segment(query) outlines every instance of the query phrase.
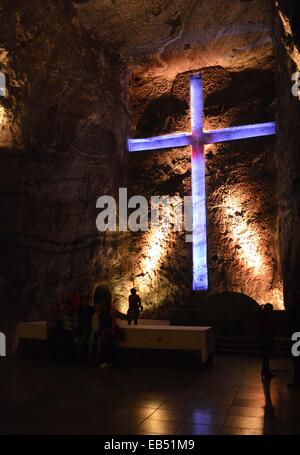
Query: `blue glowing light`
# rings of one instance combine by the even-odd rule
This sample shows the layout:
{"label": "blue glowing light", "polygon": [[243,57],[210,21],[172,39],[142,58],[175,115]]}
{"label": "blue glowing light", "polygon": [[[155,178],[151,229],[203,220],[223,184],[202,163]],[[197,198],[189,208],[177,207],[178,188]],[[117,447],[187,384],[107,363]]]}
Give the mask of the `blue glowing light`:
{"label": "blue glowing light", "polygon": [[203,130],[203,101],[202,80],[200,74],[190,75],[191,128],[191,133],[177,133],[142,139],[128,139],[128,148],[130,152],[160,149],[186,146],[190,145],[192,148],[192,190],[193,212],[193,290],[200,291],[208,290],[207,244],[206,217],[205,165],[204,145],[226,141],[271,135],[276,134],[276,124],[272,122],[226,128],[218,130]]}

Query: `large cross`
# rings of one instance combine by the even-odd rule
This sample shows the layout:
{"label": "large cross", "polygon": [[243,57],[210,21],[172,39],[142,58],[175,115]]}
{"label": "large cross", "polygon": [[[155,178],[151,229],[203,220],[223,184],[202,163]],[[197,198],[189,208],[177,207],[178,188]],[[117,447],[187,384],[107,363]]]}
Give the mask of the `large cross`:
{"label": "large cross", "polygon": [[276,124],[271,122],[235,127],[225,128],[217,130],[203,130],[203,101],[202,78],[198,73],[190,76],[191,131],[192,132],[177,133],[142,139],[128,139],[128,148],[130,152],[189,146],[192,146],[192,161],[191,165],[192,175],[192,196],[193,218],[193,290],[203,291],[208,289],[207,248],[206,219],[205,162],[204,145],[226,141],[262,136],[272,135],[276,133]]}

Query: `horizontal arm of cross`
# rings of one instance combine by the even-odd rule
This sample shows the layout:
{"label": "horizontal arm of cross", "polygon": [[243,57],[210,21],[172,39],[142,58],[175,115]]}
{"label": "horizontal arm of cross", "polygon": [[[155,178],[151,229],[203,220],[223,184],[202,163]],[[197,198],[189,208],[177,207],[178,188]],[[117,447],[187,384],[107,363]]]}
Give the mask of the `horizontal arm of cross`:
{"label": "horizontal arm of cross", "polygon": [[[274,135],[276,132],[276,126],[275,122],[269,122],[267,123],[255,124],[236,127],[225,128],[217,130],[204,130],[198,139],[199,143],[204,144],[209,144],[233,140],[250,138],[263,136]],[[128,139],[128,148],[130,152],[179,147],[193,145],[194,138],[191,133],[176,133],[165,135],[142,139]]]}
{"label": "horizontal arm of cross", "polygon": [[128,148],[130,152],[140,151],[147,150],[152,150],[166,148],[173,148],[183,146],[187,146],[191,145],[191,133],[174,133],[172,134],[164,135],[143,139],[128,139]]}
{"label": "horizontal arm of cross", "polygon": [[250,125],[242,126],[226,128],[218,130],[210,130],[204,131],[204,144],[209,144],[233,140],[249,138],[264,136],[272,135],[276,134],[276,126],[275,122],[269,122],[267,123],[256,124]]}

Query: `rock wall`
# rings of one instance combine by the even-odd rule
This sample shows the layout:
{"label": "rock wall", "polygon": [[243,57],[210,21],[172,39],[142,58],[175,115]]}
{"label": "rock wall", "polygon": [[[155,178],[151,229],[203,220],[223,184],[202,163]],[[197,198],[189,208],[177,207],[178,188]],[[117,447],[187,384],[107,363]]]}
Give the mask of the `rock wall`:
{"label": "rock wall", "polygon": [[282,1],[274,1],[276,48],[276,73],[278,104],[277,118],[278,132],[276,155],[277,165],[279,172],[280,233],[280,239],[285,300],[286,307],[291,307],[300,301],[299,271],[300,265],[300,155],[299,151],[300,137],[300,91],[298,97],[293,96],[291,90],[294,83],[291,78],[296,71],[300,71],[300,3],[292,0],[288,2]]}
{"label": "rock wall", "polygon": [[[283,308],[281,266],[286,280],[286,295],[296,293],[294,284],[299,258],[297,140],[298,136],[299,102],[289,94],[291,72],[296,69],[298,25],[288,19],[292,10],[285,10],[282,1],[273,9],[271,0],[152,1],[92,0],[85,1],[57,0],[2,0],[1,5],[0,68],[8,77],[8,98],[0,98],[1,223],[0,230],[0,310],[7,321],[46,317],[51,304],[76,286],[91,295],[96,284],[108,285],[119,308],[124,311],[130,286],[138,286],[144,302],[146,316],[168,317],[170,308],[199,304],[201,299],[222,291],[242,292],[262,303],[270,300],[278,308]],[[144,233],[122,232],[99,234],[95,227],[97,197],[105,194],[116,195],[119,187],[128,186],[128,195],[170,195],[177,198],[190,194],[190,150],[180,149],[127,156],[125,140],[128,134],[130,117],[132,136],[141,137],[175,131],[189,130],[189,73],[200,70],[204,80],[205,110],[205,127],[211,129],[273,120],[276,112],[275,71],[277,75],[278,112],[285,111],[285,116],[278,116],[279,133],[277,138],[260,138],[206,147],[209,266],[210,292],[205,296],[191,294],[191,244],[186,243],[183,233],[169,232],[166,237],[158,229]],[[284,148],[287,159],[283,162],[280,156]],[[277,19],[273,30],[274,15]]]}
{"label": "rock wall", "polygon": [[7,114],[6,127],[11,135],[1,136],[0,165],[1,170],[0,189],[1,198],[0,255],[0,328],[8,334],[6,324],[20,320],[44,318],[48,316],[50,306],[76,287],[80,287],[82,292],[91,293],[99,278],[103,276],[104,260],[107,250],[115,248],[114,240],[96,230],[96,199],[104,193],[115,195],[117,186],[126,178],[126,153],[125,142],[128,114],[123,66],[117,55],[108,54],[81,29],[73,25],[74,11],[70,1],[2,1],[1,16],[1,69],[7,76],[8,97],[0,101]]}
{"label": "rock wall", "polygon": [[[278,231],[277,174],[274,155],[275,138],[269,137],[206,146],[206,166],[208,229],[209,292],[204,295],[192,293],[191,243],[186,243],[184,233],[171,231],[165,233],[157,226],[145,233],[136,233],[126,247],[129,252],[127,266],[116,289],[121,302],[124,290],[130,286],[138,287],[143,297],[146,313],[156,317],[167,317],[170,308],[197,305],[211,295],[225,291],[242,292],[261,303],[271,301],[278,310],[283,308]],[[205,109],[205,129],[212,129],[269,121],[275,118],[275,78],[273,65],[265,67],[239,70],[220,67],[198,68],[203,77]],[[181,198],[191,193],[191,180],[190,150],[186,148],[168,151],[144,152],[129,155],[130,193],[144,195],[148,198],[154,195],[165,195]],[[145,105],[143,97],[139,101],[144,104],[144,110],[137,121],[136,137],[145,137],[175,131],[190,131],[189,100],[189,71],[178,75],[174,80],[171,87]],[[133,105],[138,106],[138,100],[135,96]]]}
{"label": "rock wall", "polygon": [[[125,14],[128,19],[126,29],[120,25],[118,15],[114,14],[121,5],[117,2],[97,2],[98,14],[91,16],[89,2],[78,6],[78,18],[95,37],[106,39],[104,29],[99,27],[100,12],[112,21],[118,30],[118,38],[110,37],[111,46],[119,45],[127,59],[130,77],[129,84],[132,136],[143,137],[176,131],[190,130],[189,111],[189,87],[188,76],[191,72],[200,71],[204,79],[205,111],[205,128],[210,129],[274,120],[276,108],[274,45],[274,32],[272,28],[272,2],[259,0],[248,2],[215,0],[211,2],[177,2],[171,4],[158,1],[150,7],[148,2],[131,3]],[[151,232],[126,236],[125,248],[126,264],[114,289],[121,307],[125,308],[125,290],[134,285],[140,289],[146,310],[145,315],[167,317],[171,307],[197,306],[213,294],[225,291],[243,292],[261,303],[271,301],[277,309],[283,309],[283,296],[279,244],[277,175],[274,138],[261,138],[206,147],[209,268],[210,290],[204,295],[191,293],[192,279],[191,247],[180,233],[170,232],[165,236],[157,227]],[[140,153],[129,156],[130,194],[184,196],[190,194],[190,153],[188,149]],[[143,15],[147,18],[147,26],[132,40],[132,31],[142,27]]]}

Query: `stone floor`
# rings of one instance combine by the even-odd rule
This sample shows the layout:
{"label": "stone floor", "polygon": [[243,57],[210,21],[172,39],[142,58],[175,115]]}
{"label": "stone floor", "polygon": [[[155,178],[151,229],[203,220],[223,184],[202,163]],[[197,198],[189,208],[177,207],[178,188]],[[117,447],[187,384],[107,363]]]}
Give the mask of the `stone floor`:
{"label": "stone floor", "polygon": [[260,380],[258,358],[215,356],[214,365],[200,372],[175,369],[122,367],[99,370],[87,367],[56,364],[46,361],[27,359],[0,359],[0,434],[149,434],[210,435],[226,434],[237,435],[286,434],[300,434],[300,391],[286,389],[289,363],[286,359],[273,359],[272,366],[276,375],[268,389],[264,388]]}

